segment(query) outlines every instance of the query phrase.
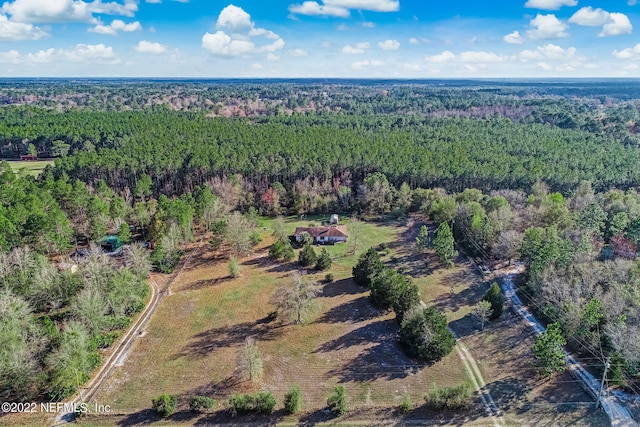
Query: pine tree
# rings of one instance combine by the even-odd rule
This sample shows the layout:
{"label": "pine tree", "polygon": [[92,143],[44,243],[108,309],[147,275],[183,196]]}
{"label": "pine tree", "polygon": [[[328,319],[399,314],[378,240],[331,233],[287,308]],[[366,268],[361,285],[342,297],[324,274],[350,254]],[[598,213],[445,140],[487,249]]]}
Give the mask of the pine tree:
{"label": "pine tree", "polygon": [[315,264],[317,260],[317,255],[314,250],[310,244],[306,244],[303,248],[299,254],[299,262],[301,266],[307,267]]}
{"label": "pine tree", "polygon": [[332,262],[332,260],[330,254],[324,247],[321,251],[320,255],[317,260],[315,267],[316,270],[322,271],[331,268]]}
{"label": "pine tree", "polygon": [[368,251],[361,255],[356,265],[352,268],[353,280],[358,284],[362,286],[369,287],[373,277],[381,272],[384,268],[379,256],[375,248],[371,247]]}
{"label": "pine tree", "polygon": [[504,298],[498,284],[494,282],[489,289],[485,294],[482,299],[483,301],[487,301],[490,303],[492,312],[489,318],[490,320],[494,320],[499,318],[503,312],[504,304]]}
{"label": "pine tree", "polygon": [[420,231],[418,236],[417,236],[415,240],[418,247],[421,250],[427,249],[429,247],[430,241],[428,228],[424,225],[420,228]]}
{"label": "pine tree", "polygon": [[532,348],[535,358],[537,359],[540,372],[543,376],[549,376],[556,372],[560,372],[564,370],[566,366],[566,355],[564,354],[562,346],[567,343],[562,333],[559,323],[555,322],[547,326],[547,330],[538,336]]}
{"label": "pine tree", "polygon": [[118,233],[118,236],[123,244],[125,244],[130,243],[132,235],[128,224],[123,222],[120,226]]}
{"label": "pine tree", "polygon": [[443,221],[439,226],[436,231],[433,243],[436,254],[441,262],[448,267],[453,266],[453,258],[457,256],[458,254],[454,247],[454,238],[451,229],[447,223]]}

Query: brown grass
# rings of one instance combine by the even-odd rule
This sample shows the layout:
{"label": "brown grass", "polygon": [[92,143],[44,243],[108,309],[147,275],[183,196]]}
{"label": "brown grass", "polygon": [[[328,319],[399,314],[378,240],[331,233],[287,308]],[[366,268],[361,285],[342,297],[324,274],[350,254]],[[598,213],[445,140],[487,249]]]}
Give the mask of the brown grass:
{"label": "brown grass", "polygon": [[[396,341],[397,325],[391,313],[379,313],[368,301],[368,292],[351,281],[350,268],[356,257],[339,258],[340,246],[330,247],[336,257],[332,271],[337,281],[322,285],[322,290],[304,325],[293,325],[282,318],[269,324],[266,317],[273,309],[268,299],[278,285],[287,281],[289,274],[297,265],[276,263],[266,257],[266,247],[271,242],[267,239],[253,256],[241,260],[241,276],[235,279],[229,277],[226,261],[217,254],[204,250],[195,258],[171,287],[171,294],[164,299],[148,326],[146,334],[135,343],[125,365],[115,373],[97,399],[100,404],[110,404],[118,414],[138,413],[150,407],[151,399],[164,392],[178,395],[181,409],[185,409],[189,399],[196,394],[208,395],[223,403],[235,391],[271,390],[280,402],[289,385],[298,384],[303,389],[305,411],[321,418],[329,390],[336,384],[346,385],[350,409],[396,407],[407,392],[416,404],[422,405],[424,395],[432,384],[445,385],[465,382],[465,374],[455,353],[430,366],[419,364],[405,356]],[[261,382],[255,385],[239,377],[237,358],[246,337],[254,338],[263,356],[265,371]],[[371,237],[366,245],[392,241],[403,228],[369,224]],[[310,272],[320,282],[326,274]],[[394,249],[392,254],[402,256],[401,250]],[[436,285],[448,292],[448,286]],[[420,285],[426,290],[427,279]]]}

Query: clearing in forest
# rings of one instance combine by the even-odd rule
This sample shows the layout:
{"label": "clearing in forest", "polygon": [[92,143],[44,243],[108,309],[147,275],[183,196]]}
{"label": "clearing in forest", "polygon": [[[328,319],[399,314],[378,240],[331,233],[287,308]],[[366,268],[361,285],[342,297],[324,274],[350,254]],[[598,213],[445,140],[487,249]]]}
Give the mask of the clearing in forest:
{"label": "clearing in forest", "polygon": [[[267,256],[269,223],[264,221],[265,240],[252,256],[241,260],[240,278],[229,277],[227,262],[204,245],[171,287],[171,294],[164,299],[149,324],[146,333],[133,346],[127,362],[117,370],[97,399],[101,403],[111,405],[119,414],[144,418],[150,415],[151,398],[165,392],[178,395],[179,409],[188,411],[188,399],[197,394],[213,397],[221,404],[234,392],[269,390],[275,394],[280,409],[283,395],[292,384],[298,384],[303,389],[305,417],[317,420],[325,418],[326,398],[334,385],[346,385],[350,409],[394,410],[408,393],[416,406],[424,406],[424,396],[432,385],[456,385],[466,381],[465,373],[455,352],[431,366],[420,364],[406,357],[396,341],[397,325],[392,314],[379,312],[369,302],[367,290],[354,284],[351,279],[351,268],[358,259],[355,255],[345,256],[349,244],[326,246],[334,260],[332,269],[321,273],[309,272],[323,287],[304,324],[294,325],[278,320],[269,323],[268,315],[274,308],[268,301],[278,285],[290,280],[290,272],[299,268],[296,261],[285,263],[270,260]],[[407,229],[403,223],[362,223],[360,252],[385,242],[389,247],[383,259],[395,268],[403,268],[404,258],[401,248],[395,244]],[[247,338],[253,338],[263,356],[264,376],[256,383],[239,379],[238,357]],[[421,281],[421,285],[431,286],[435,280],[460,273],[455,268]],[[296,226],[307,226],[310,222],[290,219],[286,224],[291,233]],[[334,283],[324,283],[324,275],[329,272],[335,276]],[[223,420],[227,415],[213,414]],[[448,285],[440,289],[448,293]]]}
{"label": "clearing in forest", "polygon": [[[280,320],[269,321],[268,315],[275,308],[268,302],[277,286],[290,280],[290,272],[300,269],[297,262],[283,263],[270,260],[267,255],[270,242],[270,220],[262,223],[264,240],[252,255],[241,260],[240,278],[230,278],[227,259],[209,250],[205,241],[171,287],[142,336],[136,340],[125,364],[116,370],[96,399],[98,403],[111,405],[115,413],[107,417],[88,417],[79,422],[82,426],[144,424],[157,419],[150,407],[152,398],[166,392],[178,396],[178,412],[162,424],[193,423],[286,422],[309,424],[333,419],[326,411],[326,399],[334,385],[346,385],[350,413],[341,421],[346,423],[402,419],[420,424],[491,425],[476,396],[472,410],[457,414],[432,412],[424,404],[424,396],[432,386],[458,385],[468,380],[463,365],[455,351],[437,363],[427,366],[406,358],[396,341],[397,325],[392,314],[382,313],[371,306],[366,289],[353,284],[350,268],[358,261],[355,255],[345,256],[349,244],[326,246],[335,262],[328,272],[308,271],[323,287],[303,325],[293,325]],[[416,252],[413,240],[421,223],[420,218],[403,223],[362,223],[360,253],[372,246],[387,245],[380,253],[387,265],[412,276],[420,288],[421,298],[444,312],[477,361],[489,389],[508,422],[522,425],[535,420],[586,425],[607,420],[581,403],[589,398],[563,376],[547,381],[538,381],[527,367],[531,360],[530,347],[533,341],[524,324],[506,312],[503,318],[480,332],[470,313],[488,286],[474,271],[472,265],[461,256],[452,269],[442,269],[433,254]],[[271,390],[279,403],[273,416],[253,416],[234,419],[224,411],[226,401],[233,392],[249,392]],[[262,355],[264,370],[261,380],[252,383],[242,378],[238,360],[247,338],[253,338]],[[303,413],[296,417],[286,416],[281,408],[283,395],[292,383],[301,386],[304,398]],[[216,412],[199,416],[189,411],[187,402],[195,395],[210,396],[218,402]],[[416,409],[405,415],[396,410],[405,394],[409,395]],[[286,224],[288,233],[298,226],[308,226],[310,221],[290,218]],[[334,283],[323,283],[324,275],[334,273]]]}

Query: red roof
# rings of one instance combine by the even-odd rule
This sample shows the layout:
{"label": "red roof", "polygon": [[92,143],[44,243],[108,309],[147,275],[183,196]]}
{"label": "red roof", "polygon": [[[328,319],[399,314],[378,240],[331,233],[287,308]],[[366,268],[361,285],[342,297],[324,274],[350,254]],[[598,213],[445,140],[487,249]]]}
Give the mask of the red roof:
{"label": "red roof", "polygon": [[294,236],[298,237],[301,233],[306,232],[310,234],[313,238],[326,237],[342,237],[347,238],[348,234],[347,230],[345,226],[331,226],[329,227],[297,227],[294,233]]}

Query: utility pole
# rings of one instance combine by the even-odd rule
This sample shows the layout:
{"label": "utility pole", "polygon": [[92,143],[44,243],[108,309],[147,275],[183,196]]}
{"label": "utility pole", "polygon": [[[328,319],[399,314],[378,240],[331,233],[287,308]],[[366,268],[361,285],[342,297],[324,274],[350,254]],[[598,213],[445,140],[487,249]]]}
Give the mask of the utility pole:
{"label": "utility pole", "polygon": [[611,358],[607,357],[604,367],[605,367],[603,374],[596,404],[596,409],[600,407],[600,405],[604,389],[604,385],[606,378],[607,372],[610,367],[610,359]]}

